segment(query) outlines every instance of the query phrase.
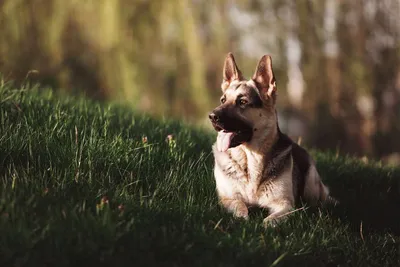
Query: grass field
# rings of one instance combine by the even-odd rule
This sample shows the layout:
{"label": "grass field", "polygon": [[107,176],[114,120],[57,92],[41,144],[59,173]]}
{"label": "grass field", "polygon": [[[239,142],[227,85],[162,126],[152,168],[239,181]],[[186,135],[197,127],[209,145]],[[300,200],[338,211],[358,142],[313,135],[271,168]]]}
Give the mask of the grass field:
{"label": "grass field", "polygon": [[[121,106],[100,104],[79,98],[67,97],[34,87],[14,88],[12,84],[3,82],[0,87],[0,266],[313,266],[400,266],[400,169],[380,167],[379,163],[366,164],[352,158],[338,157],[333,153],[312,152],[324,181],[331,189],[333,195],[342,202],[339,206],[316,210],[307,209],[294,213],[287,222],[274,229],[264,229],[261,223],[266,211],[253,210],[248,221],[235,220],[217,204],[212,168],[214,159],[210,153],[215,134],[174,121],[154,119]],[[171,141],[167,135],[174,135]]]}

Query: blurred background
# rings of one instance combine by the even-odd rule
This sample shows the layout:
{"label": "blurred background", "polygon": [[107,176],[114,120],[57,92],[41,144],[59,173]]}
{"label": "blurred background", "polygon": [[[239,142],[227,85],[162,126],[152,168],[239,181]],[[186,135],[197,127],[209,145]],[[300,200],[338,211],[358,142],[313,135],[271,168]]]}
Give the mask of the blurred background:
{"label": "blurred background", "polygon": [[7,80],[39,82],[59,90],[86,95],[99,101],[114,101],[130,104],[136,109],[158,115],[177,118],[208,127],[208,112],[219,103],[223,61],[228,52],[233,51],[240,69],[250,79],[260,58],[263,54],[271,54],[279,92],[278,105],[281,128],[293,138],[310,147],[378,159],[393,164],[400,163],[400,58],[400,0],[394,0],[239,0],[217,0],[213,1],[197,0],[166,1],[130,0],[0,0],[0,71]]}

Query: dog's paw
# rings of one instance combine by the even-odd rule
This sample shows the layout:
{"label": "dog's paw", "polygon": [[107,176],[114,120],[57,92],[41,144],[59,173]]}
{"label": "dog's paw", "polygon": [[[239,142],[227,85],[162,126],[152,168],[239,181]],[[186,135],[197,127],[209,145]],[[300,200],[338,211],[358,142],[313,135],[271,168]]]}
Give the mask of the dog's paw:
{"label": "dog's paw", "polygon": [[248,211],[247,207],[243,206],[239,206],[235,209],[234,216],[237,218],[241,218],[247,220],[248,220],[249,216],[248,215]]}
{"label": "dog's paw", "polygon": [[278,226],[280,220],[276,218],[272,217],[268,217],[263,220],[263,226],[266,228],[274,228]]}

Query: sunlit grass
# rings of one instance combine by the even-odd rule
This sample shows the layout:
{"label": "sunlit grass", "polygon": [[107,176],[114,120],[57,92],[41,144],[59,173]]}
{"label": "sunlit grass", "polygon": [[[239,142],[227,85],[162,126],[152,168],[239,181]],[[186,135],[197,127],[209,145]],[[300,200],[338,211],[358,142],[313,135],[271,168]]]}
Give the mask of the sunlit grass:
{"label": "sunlit grass", "polygon": [[339,206],[321,210],[296,211],[286,223],[275,229],[264,229],[261,223],[266,211],[256,210],[251,213],[251,219],[247,222],[234,219],[217,205],[212,169],[213,158],[210,152],[214,134],[176,121],[155,119],[122,106],[101,104],[83,99],[55,95],[50,91],[27,87],[22,90],[9,83],[2,83],[0,92],[0,266],[64,266],[75,265],[90,266],[225,266],[288,266],[292,265],[317,266],[396,266],[399,262],[399,187],[400,173],[398,169],[382,168],[377,165],[367,165],[354,159],[338,157],[333,153],[312,152],[324,181],[341,202]]}

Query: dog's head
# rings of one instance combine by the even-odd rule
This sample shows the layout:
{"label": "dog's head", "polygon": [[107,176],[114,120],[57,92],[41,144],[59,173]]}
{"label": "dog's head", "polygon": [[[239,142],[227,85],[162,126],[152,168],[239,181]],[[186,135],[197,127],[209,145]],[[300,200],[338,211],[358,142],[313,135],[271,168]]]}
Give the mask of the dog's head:
{"label": "dog's head", "polygon": [[270,56],[264,55],[260,60],[253,76],[250,80],[246,80],[237,66],[232,53],[229,53],[225,60],[223,71],[223,81],[221,85],[222,93],[221,104],[210,113],[209,117],[215,130],[218,131],[217,145],[217,149],[222,152],[241,144],[250,142],[258,136],[264,135],[276,125],[275,103],[276,99],[276,86],[275,79],[272,68],[272,61]]}

